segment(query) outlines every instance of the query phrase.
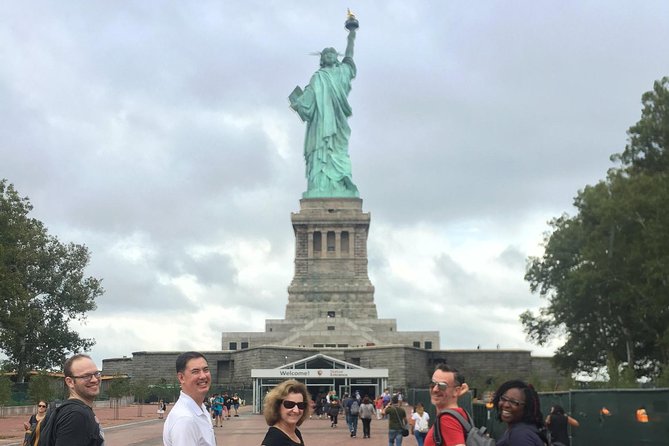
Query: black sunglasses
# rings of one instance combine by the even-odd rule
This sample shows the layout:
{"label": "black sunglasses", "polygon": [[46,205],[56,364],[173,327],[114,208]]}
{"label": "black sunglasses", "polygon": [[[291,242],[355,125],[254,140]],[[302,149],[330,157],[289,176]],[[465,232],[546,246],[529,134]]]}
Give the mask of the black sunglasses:
{"label": "black sunglasses", "polygon": [[47,406],[43,404],[38,404],[38,407],[42,407],[46,408]]}
{"label": "black sunglasses", "polygon": [[282,403],[283,407],[287,409],[291,409],[295,407],[296,405],[299,410],[303,410],[307,407],[305,402],[296,402],[288,400],[283,400]]}

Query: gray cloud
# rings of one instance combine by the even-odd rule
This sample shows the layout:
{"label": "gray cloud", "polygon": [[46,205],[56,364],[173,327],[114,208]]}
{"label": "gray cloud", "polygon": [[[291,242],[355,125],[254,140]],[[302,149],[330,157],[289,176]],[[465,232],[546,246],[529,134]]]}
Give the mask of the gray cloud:
{"label": "gray cloud", "polygon": [[[342,53],[345,45],[344,15],[348,4],[303,2],[164,2],[160,6],[136,2],[111,3],[30,1],[0,5],[3,22],[0,26],[0,177],[7,177],[35,206],[34,215],[64,240],[87,244],[93,253],[90,273],[103,278],[106,291],[83,334],[107,333],[106,318],[148,314],[154,319],[168,318],[175,327],[188,326],[197,318],[208,333],[198,340],[216,348],[221,330],[263,329],[262,319],[282,317],[293,270],[294,237],[290,221],[305,187],[302,142],[305,126],[288,107],[287,95],[297,85],[306,85],[319,60],[308,53],[333,45]],[[659,0],[633,4],[563,2],[554,5],[523,0],[514,4],[374,1],[353,8],[360,20],[355,57],[358,68],[350,98],[353,107],[351,147],[354,178],[371,218],[368,262],[380,315],[398,319],[399,329],[439,329],[446,347],[497,344],[528,347],[516,317],[523,309],[543,304],[523,283],[525,257],[548,227],[539,225],[571,207],[576,191],[605,177],[610,154],[624,149],[627,128],[639,119],[641,94],[669,70],[665,54],[669,53],[668,3]],[[137,327],[123,337],[138,349],[187,347],[189,342],[178,338],[179,329],[157,338]],[[131,353],[100,338],[95,352],[115,356]]]}

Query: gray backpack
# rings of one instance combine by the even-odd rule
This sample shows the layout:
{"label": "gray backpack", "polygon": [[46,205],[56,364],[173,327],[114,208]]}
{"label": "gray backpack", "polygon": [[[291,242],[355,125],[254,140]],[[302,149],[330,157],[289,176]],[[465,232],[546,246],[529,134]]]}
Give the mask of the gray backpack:
{"label": "gray backpack", "polygon": [[[485,434],[486,429],[485,427],[477,428],[462,416],[458,411],[452,409],[448,409],[439,413],[436,421],[434,424],[433,435],[434,441],[436,446],[442,446],[443,442],[443,439],[441,435],[440,418],[445,415],[450,415],[457,419],[462,426],[466,437],[465,444],[467,446],[495,446],[496,443],[494,439]],[[470,419],[472,418],[467,414]]]}

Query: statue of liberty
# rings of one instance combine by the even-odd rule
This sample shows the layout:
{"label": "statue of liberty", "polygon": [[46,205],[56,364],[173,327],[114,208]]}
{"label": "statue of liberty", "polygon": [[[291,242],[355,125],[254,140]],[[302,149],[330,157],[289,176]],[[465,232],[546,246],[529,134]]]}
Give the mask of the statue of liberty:
{"label": "statue of liberty", "polygon": [[342,61],[338,61],[338,52],[333,48],[325,48],[320,54],[320,69],[314,73],[308,85],[302,90],[298,85],[289,97],[290,105],[307,124],[304,146],[304,154],[306,163],[307,191],[303,193],[303,198],[346,197],[359,197],[358,189],[352,181],[350,158],[348,152],[348,143],[351,131],[347,121],[352,112],[347,97],[351,89],[351,82],[357,73],[353,58],[354,43],[358,22],[350,12],[346,25],[348,31],[347,46]]}

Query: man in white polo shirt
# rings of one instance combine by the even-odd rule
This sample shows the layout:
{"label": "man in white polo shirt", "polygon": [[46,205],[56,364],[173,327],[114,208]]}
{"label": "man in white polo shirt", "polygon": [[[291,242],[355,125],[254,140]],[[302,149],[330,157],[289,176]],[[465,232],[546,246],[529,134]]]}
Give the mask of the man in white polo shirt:
{"label": "man in white polo shirt", "polygon": [[211,417],[204,404],[204,400],[210,388],[211,380],[211,375],[206,358],[200,353],[191,351],[180,354],[176,361],[177,377],[181,386],[180,396],[167,417],[163,430],[163,442],[165,446],[191,446],[195,445],[216,446],[215,436]]}

